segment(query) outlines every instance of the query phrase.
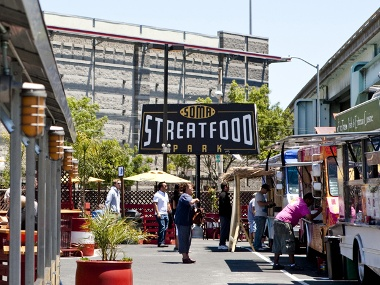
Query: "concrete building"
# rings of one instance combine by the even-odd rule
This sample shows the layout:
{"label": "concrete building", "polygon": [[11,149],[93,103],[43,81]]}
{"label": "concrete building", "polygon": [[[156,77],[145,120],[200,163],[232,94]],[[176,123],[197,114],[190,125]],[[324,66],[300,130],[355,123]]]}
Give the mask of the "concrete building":
{"label": "concrete building", "polygon": [[[54,53],[67,96],[82,97],[89,97],[100,106],[99,116],[107,116],[109,120],[105,128],[105,138],[114,138],[131,146],[138,144],[142,104],[164,103],[164,95],[167,91],[168,104],[185,103],[194,103],[197,98],[211,97],[214,103],[225,101],[230,84],[234,80],[239,84],[259,87],[269,82],[269,63],[282,62],[283,58],[268,55],[268,38],[244,35],[220,31],[217,36],[211,36],[182,31],[168,30],[140,25],[110,22],[105,20],[54,14],[45,12],[44,15]],[[168,78],[166,87],[165,76]]]}

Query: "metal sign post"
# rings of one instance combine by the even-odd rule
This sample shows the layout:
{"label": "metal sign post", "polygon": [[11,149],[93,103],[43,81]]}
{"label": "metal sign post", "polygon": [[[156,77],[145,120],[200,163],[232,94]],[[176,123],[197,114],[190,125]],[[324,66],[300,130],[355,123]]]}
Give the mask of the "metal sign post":
{"label": "metal sign post", "polygon": [[125,216],[125,206],[124,183],[124,178],[123,180],[124,174],[124,168],[123,166],[119,166],[118,169],[118,175],[121,182],[121,211],[122,209],[121,215],[123,219]]}

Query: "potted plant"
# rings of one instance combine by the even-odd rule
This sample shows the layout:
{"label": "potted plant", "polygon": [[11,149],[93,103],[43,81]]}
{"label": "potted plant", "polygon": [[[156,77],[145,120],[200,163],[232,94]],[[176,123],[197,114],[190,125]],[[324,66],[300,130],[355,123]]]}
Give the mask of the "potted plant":
{"label": "potted plant", "polygon": [[120,244],[125,243],[134,243],[141,239],[146,239],[147,235],[134,225],[134,221],[123,219],[106,209],[104,213],[94,217],[88,217],[88,222],[82,227],[92,232],[95,243],[100,251],[101,260],[95,260],[87,258],[83,258],[77,261],[76,280],[76,285],[101,284],[111,284],[115,285],[122,284],[133,284],[132,261],[131,257],[122,257],[118,259],[118,253],[121,253],[120,248]]}

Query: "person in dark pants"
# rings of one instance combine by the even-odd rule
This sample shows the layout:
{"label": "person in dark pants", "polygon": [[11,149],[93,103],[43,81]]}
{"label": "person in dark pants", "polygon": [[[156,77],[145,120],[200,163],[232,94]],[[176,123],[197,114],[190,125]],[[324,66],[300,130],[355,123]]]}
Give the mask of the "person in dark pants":
{"label": "person in dark pants", "polygon": [[222,182],[220,186],[221,188],[221,192],[219,196],[219,207],[220,229],[220,239],[218,249],[221,250],[228,250],[228,247],[226,245],[226,241],[228,240],[230,228],[231,216],[232,212],[232,208],[228,191],[229,191],[229,186],[227,182]]}
{"label": "person in dark pants", "polygon": [[182,254],[182,259],[183,263],[188,264],[195,263],[195,260],[190,259],[189,255],[189,251],[191,243],[192,235],[192,227],[193,221],[192,219],[195,212],[195,203],[199,202],[199,198],[192,198],[193,190],[193,185],[190,183],[184,183],[180,185],[180,187],[183,194],[180,196],[176,210],[175,221],[178,231],[179,254]]}
{"label": "person in dark pants", "polygon": [[298,223],[301,218],[304,218],[311,221],[321,213],[322,208],[319,208],[313,215],[309,209],[314,203],[314,196],[309,192],[301,198],[300,197],[296,200],[288,204],[281,212],[276,215],[274,222],[274,236],[272,252],[274,253],[273,270],[284,269],[283,265],[279,264],[279,257],[283,254],[288,254],[290,262],[289,270],[302,270],[302,268],[296,265],[294,256],[295,252],[295,239],[293,229]]}
{"label": "person in dark pants", "polygon": [[266,194],[271,190],[270,185],[266,184],[262,184],[260,191],[257,192],[255,198],[255,215],[254,220],[256,224],[256,230],[254,243],[254,247],[255,251],[265,251],[268,249],[263,247],[262,242],[262,237],[265,231],[268,213],[268,209],[276,205],[271,201],[267,201]]}
{"label": "person in dark pants", "polygon": [[156,216],[156,219],[158,223],[158,247],[168,247],[165,244],[165,237],[169,222],[169,218],[168,214],[171,213],[171,209],[167,192],[167,184],[164,182],[160,182],[158,185],[158,191],[154,194],[153,201],[154,208]]}
{"label": "person in dark pants", "polygon": [[[175,217],[176,210],[180,196],[181,196],[178,183],[177,185],[176,183],[172,198],[171,199],[172,217],[174,221]],[[179,248],[178,241],[178,231],[176,225],[175,228],[175,244],[174,251],[178,251],[178,246]]]}

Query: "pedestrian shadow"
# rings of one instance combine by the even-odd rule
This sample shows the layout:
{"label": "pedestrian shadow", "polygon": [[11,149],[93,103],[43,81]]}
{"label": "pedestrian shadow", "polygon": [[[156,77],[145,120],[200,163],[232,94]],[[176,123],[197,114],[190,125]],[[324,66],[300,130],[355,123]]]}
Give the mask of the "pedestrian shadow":
{"label": "pedestrian shadow", "polygon": [[259,267],[268,266],[268,263],[264,261],[263,262],[259,262],[251,260],[225,260],[226,263],[230,269],[231,272],[262,272],[262,269]]}
{"label": "pedestrian shadow", "polygon": [[[207,250],[213,252],[228,252],[228,250],[222,250],[218,249],[218,246],[208,246],[204,248]],[[235,252],[248,252],[250,251],[248,247],[236,247],[235,250]]]}
{"label": "pedestrian shadow", "polygon": [[[280,283],[227,283],[227,285],[277,285]],[[292,280],[292,284],[299,284],[299,282],[293,282]]]}
{"label": "pedestrian shadow", "polygon": [[171,249],[160,249],[156,251],[159,252],[177,252]]}
{"label": "pedestrian shadow", "polygon": [[161,262],[164,264],[173,264],[171,265],[183,264],[183,262],[181,261],[177,261],[179,262]]}

